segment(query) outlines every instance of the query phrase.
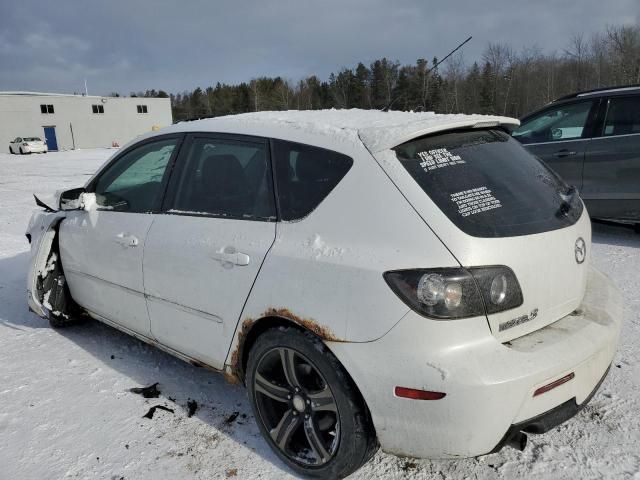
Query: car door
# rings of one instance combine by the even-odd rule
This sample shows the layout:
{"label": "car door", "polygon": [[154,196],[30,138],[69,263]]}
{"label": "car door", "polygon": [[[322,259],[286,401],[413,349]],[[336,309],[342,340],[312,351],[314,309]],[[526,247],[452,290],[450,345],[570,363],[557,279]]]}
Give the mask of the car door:
{"label": "car door", "polygon": [[145,247],[144,270],[145,290],[153,337],[160,343],[218,369],[222,368],[234,331],[246,300],[265,257],[275,240],[276,218],[268,143],[263,139],[242,139],[219,135],[193,134],[188,137],[176,166],[162,214],[157,216],[148,234]]}
{"label": "car door", "polygon": [[603,106],[604,120],[596,138],[591,141],[587,150],[585,160],[582,195],[592,217],[606,218],[639,222],[640,218],[640,95],[610,97]]}
{"label": "car door", "polygon": [[143,251],[146,237],[153,220],[153,213],[159,210],[168,179],[171,164],[177,152],[182,136],[166,136],[146,141],[131,147],[114,159],[87,187],[88,193],[83,194],[84,210],[70,211],[60,227],[59,243],[63,266],[72,297],[79,304],[91,312],[128,330],[146,336],[150,335],[149,319],[145,301],[142,269]]}
{"label": "car door", "polygon": [[589,100],[578,100],[573,102],[550,107],[523,120],[521,126],[513,132],[513,136],[523,144],[532,153],[542,160],[569,184],[581,189],[584,157],[588,141],[591,135],[591,125],[596,112],[597,101]]}

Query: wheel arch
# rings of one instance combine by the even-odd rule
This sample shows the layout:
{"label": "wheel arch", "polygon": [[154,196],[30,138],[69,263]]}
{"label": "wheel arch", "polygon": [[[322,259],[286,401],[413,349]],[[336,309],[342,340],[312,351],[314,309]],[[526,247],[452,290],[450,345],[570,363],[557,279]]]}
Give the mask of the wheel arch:
{"label": "wheel arch", "polygon": [[[235,339],[225,365],[224,376],[231,383],[240,383],[246,387],[246,371],[250,350],[260,335],[268,330],[276,328],[291,328],[310,334],[321,341],[327,350],[332,352],[325,342],[345,342],[345,340],[339,339],[327,328],[310,319],[301,318],[286,309],[268,309],[263,316],[256,319],[249,318],[244,320],[237,328]],[[367,414],[367,422],[375,435],[375,429],[367,402],[359,387],[343,363],[334,355],[346,375],[348,381],[362,403]]]}

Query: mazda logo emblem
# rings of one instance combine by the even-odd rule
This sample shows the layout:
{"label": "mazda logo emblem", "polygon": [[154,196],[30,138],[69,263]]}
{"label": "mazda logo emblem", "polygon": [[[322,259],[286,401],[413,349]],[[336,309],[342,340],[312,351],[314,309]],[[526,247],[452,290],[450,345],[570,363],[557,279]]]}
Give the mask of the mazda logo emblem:
{"label": "mazda logo emblem", "polygon": [[585,260],[586,256],[586,244],[583,238],[579,237],[575,243],[574,249],[575,259],[578,264],[582,264]]}

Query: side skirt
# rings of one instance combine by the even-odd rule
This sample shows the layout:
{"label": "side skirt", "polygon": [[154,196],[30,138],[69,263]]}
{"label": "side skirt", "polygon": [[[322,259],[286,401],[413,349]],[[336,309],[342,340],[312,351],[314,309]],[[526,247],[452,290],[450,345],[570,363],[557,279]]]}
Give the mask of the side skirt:
{"label": "side skirt", "polygon": [[92,312],[85,309],[86,313],[93,318],[120,331],[157,348],[194,366],[205,368],[217,373],[223,373],[223,371],[215,368],[158,342],[153,339],[133,331],[106,318],[98,314]]}

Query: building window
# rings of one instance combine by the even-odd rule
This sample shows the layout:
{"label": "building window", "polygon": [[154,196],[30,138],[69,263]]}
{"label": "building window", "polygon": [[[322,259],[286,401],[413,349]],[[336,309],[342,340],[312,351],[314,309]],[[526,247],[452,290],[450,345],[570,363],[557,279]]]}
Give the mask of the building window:
{"label": "building window", "polygon": [[104,114],[104,106],[99,104],[95,104],[93,105],[92,106],[92,112],[95,114]]}
{"label": "building window", "polygon": [[140,114],[144,114],[148,113],[148,110],[147,105],[137,105],[137,112]]}
{"label": "building window", "polygon": [[52,114],[54,113],[54,109],[53,105],[49,104],[42,104],[40,105],[41,113],[44,114]]}

